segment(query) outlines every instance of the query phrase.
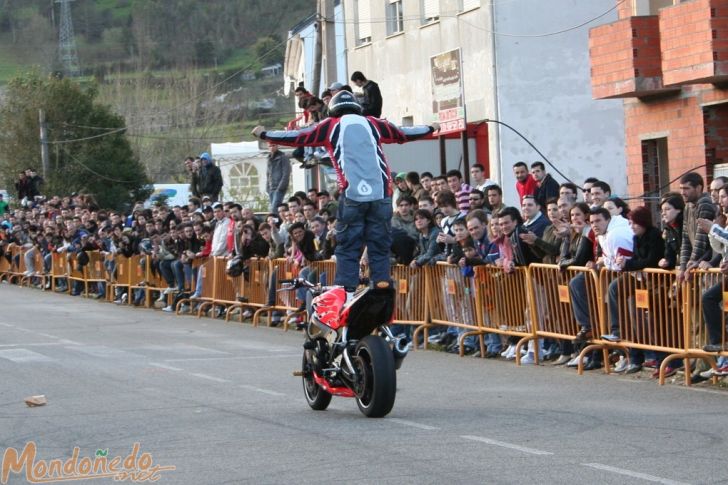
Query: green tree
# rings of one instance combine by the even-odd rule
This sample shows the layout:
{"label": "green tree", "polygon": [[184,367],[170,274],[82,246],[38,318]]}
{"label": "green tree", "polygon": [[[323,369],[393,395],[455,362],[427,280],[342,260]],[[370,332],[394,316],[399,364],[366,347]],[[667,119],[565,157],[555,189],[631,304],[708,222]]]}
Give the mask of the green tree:
{"label": "green tree", "polygon": [[150,193],[150,183],[141,164],[134,154],[125,134],[125,120],[108,108],[95,102],[97,92],[94,86],[83,88],[70,80],[53,77],[44,78],[37,74],[29,74],[13,79],[8,85],[3,103],[0,107],[0,137],[4,149],[0,155],[0,166],[6,187],[12,187],[18,172],[26,167],[34,167],[41,173],[38,114],[40,109],[45,110],[49,133],[50,166],[43,190],[46,195],[65,195],[75,192],[93,194],[101,207],[119,209],[137,200],[145,199]]}
{"label": "green tree", "polygon": [[268,65],[283,61],[285,52],[285,45],[281,43],[280,39],[275,36],[266,36],[258,39],[253,46],[254,52],[260,61],[261,65]]}

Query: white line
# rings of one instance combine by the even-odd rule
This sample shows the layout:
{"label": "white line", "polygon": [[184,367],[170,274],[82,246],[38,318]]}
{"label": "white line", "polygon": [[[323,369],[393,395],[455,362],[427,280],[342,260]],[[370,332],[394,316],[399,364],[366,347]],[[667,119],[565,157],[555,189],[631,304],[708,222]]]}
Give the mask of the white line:
{"label": "white line", "polygon": [[237,356],[215,357],[184,358],[163,359],[166,362],[177,362],[200,361],[230,360],[243,360],[264,359],[281,358],[300,357],[301,354],[297,353],[298,354],[280,354],[270,355],[248,356]]}
{"label": "white line", "polygon": [[51,362],[53,359],[45,355],[22,348],[18,348],[16,349],[10,349],[0,350],[0,358],[9,360],[17,363],[34,362]]}
{"label": "white line", "polygon": [[205,379],[217,382],[224,383],[230,382],[228,380],[212,376],[206,374],[198,373],[190,373],[189,375],[204,379]]}
{"label": "white line", "polygon": [[176,367],[170,366],[165,364],[152,362],[148,364],[155,367],[156,367],[173,371],[182,371],[183,369]]}
{"label": "white line", "polygon": [[5,344],[0,344],[0,348],[5,348],[26,347],[43,347],[52,346],[65,345],[65,342],[51,342],[49,343],[27,343]]}
{"label": "white line", "polygon": [[388,421],[403,425],[412,427],[424,430],[439,430],[440,428],[422,424],[411,421],[398,418],[389,418]]}
{"label": "white line", "polygon": [[610,472],[622,475],[662,484],[667,485],[688,485],[684,482],[680,482],[660,477],[633,471],[596,463],[587,463],[581,465],[587,467]]}
{"label": "white line", "polygon": [[526,453],[537,455],[553,455],[553,453],[545,451],[532,448],[525,447],[513,444],[476,436],[465,435],[460,437],[464,439],[481,442],[492,445],[515,450],[520,451]]}
{"label": "white line", "polygon": [[285,394],[283,393],[278,392],[269,390],[248,385],[241,385],[240,387],[244,389],[247,389],[252,391],[270,395],[275,396],[285,396]]}

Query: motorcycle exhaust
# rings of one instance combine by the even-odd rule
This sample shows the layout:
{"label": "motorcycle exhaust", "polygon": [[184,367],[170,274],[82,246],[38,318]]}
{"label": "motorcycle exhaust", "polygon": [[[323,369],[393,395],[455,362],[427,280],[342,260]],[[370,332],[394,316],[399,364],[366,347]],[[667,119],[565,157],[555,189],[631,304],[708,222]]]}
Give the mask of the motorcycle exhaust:
{"label": "motorcycle exhaust", "polygon": [[402,364],[402,362],[407,355],[409,350],[409,343],[403,338],[399,338],[394,340],[392,349],[393,353],[395,368],[397,370],[399,370]]}

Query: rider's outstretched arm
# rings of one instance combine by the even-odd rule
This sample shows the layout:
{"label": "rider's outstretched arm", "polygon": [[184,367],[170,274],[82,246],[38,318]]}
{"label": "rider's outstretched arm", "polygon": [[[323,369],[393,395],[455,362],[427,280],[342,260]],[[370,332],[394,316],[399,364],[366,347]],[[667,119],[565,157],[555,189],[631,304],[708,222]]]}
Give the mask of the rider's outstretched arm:
{"label": "rider's outstretched arm", "polygon": [[380,143],[404,143],[418,139],[428,135],[436,131],[436,127],[425,125],[421,125],[409,127],[400,127],[386,120],[376,118],[372,117],[368,117],[369,121],[375,126],[380,135]]}
{"label": "rider's outstretched arm", "polygon": [[286,146],[307,146],[311,147],[324,146],[326,142],[331,126],[331,117],[314,126],[300,130],[278,131],[262,131],[259,136],[261,140],[268,140]]}

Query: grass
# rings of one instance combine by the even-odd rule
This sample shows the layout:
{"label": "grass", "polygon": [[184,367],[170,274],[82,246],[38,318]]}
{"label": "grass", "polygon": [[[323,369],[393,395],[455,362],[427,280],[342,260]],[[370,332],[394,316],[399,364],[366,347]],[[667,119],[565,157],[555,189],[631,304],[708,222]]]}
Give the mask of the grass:
{"label": "grass", "polygon": [[14,54],[4,47],[5,43],[4,41],[0,40],[0,84],[5,84],[18,74],[25,71],[30,70],[31,66],[27,65],[22,62],[20,62]]}

